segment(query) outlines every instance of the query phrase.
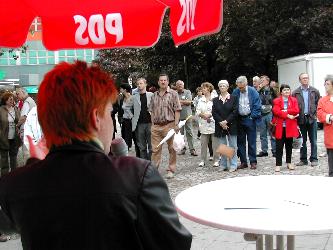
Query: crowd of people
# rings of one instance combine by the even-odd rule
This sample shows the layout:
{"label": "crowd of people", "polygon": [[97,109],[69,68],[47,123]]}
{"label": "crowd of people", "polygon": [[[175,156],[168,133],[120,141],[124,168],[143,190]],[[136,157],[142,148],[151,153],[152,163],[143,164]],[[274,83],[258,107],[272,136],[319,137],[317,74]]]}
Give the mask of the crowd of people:
{"label": "crowd of people", "polygon": [[[191,156],[198,156],[193,141],[193,120],[198,123],[198,137],[201,143],[200,159],[198,163],[199,167],[208,166],[208,158],[212,163],[213,167],[219,167],[221,171],[227,170],[231,172],[249,167],[254,171],[257,167],[257,158],[269,156],[269,142],[272,156],[276,158],[275,167],[276,172],[281,171],[283,151],[285,147],[285,158],[287,169],[292,170],[299,166],[304,166],[309,164],[313,167],[318,166],[317,143],[317,120],[322,121],[317,113],[319,101],[321,97],[318,90],[309,84],[309,75],[303,72],[299,77],[300,86],[293,90],[288,84],[280,84],[265,75],[253,77],[251,87],[246,76],[239,76],[236,80],[236,88],[232,91],[227,80],[218,81],[218,91],[215,90],[213,84],[206,82],[196,89],[196,95],[192,100],[192,93],[184,87],[184,82],[180,80],[170,84],[168,76],[164,74],[160,75],[158,81],[159,89],[153,93],[148,91],[146,79],[140,78],[137,82],[137,88],[132,90],[129,84],[120,85],[122,115],[118,113],[118,119],[122,128],[122,136],[130,149],[133,139],[135,146],[140,145],[140,150],[136,150],[136,156],[153,161],[159,167],[161,160],[161,147],[157,147],[158,143],[166,136],[169,130],[174,129],[178,132],[178,121],[186,119],[193,114],[193,118],[188,120],[180,132],[185,136]],[[172,178],[176,170],[176,153],[172,146],[172,138],[168,142],[169,158],[166,178]],[[220,144],[224,144],[234,149],[235,154],[231,157],[223,156],[216,151]],[[295,141],[301,138],[300,159],[295,165],[292,161],[292,147],[297,147]],[[324,120],[325,132],[330,125],[330,120]],[[260,151],[257,153],[257,135],[260,139]],[[310,155],[308,156],[307,143],[308,139],[310,143]],[[177,154],[185,155],[187,147]],[[145,133],[140,132],[139,126],[144,128]],[[329,152],[331,145],[326,143]],[[330,84],[330,75],[326,80]],[[326,83],[326,89],[329,96],[329,90]],[[209,159],[207,155],[207,148],[209,152]],[[329,167],[333,169],[332,163]]]}
{"label": "crowd of people", "polygon": [[[324,124],[324,136],[328,154],[329,176],[333,176],[333,76],[328,75],[324,82],[327,96],[320,97],[319,91],[309,84],[309,76],[304,73],[299,75],[300,87],[294,90],[288,85],[270,81],[269,76],[253,77],[253,88],[244,75],[236,79],[236,87],[232,92],[227,80],[219,80],[217,92],[212,83],[204,82],[197,90],[197,96],[192,100],[192,93],[184,88],[184,82],[180,80],[170,87],[168,74],[160,74],[158,80],[159,89],[153,92],[147,90],[146,78],[137,78],[135,90],[128,84],[121,84],[119,96],[111,77],[96,65],[89,66],[84,62],[78,61],[72,64],[62,62],[47,74],[39,87],[38,106],[22,87],[13,92],[1,93],[0,122],[0,141],[1,163],[0,198],[1,212],[11,226],[21,234],[23,249],[103,249],[107,248],[130,249],[190,249],[192,236],[180,222],[171,200],[167,185],[157,169],[161,164],[162,146],[158,145],[173,129],[186,135],[189,153],[193,158],[198,156],[193,141],[193,119],[198,122],[201,147],[199,166],[203,168],[211,161],[213,166],[230,172],[250,167],[254,171],[257,167],[257,157],[268,157],[268,136],[271,142],[271,154],[276,158],[275,171],[281,171],[283,150],[285,146],[287,168],[293,171],[292,154],[294,139],[302,137],[300,160],[295,166],[308,165],[309,160],[312,167],[318,166],[317,149],[317,119]],[[121,134],[128,148],[134,144],[136,157],[112,155],[112,142],[117,113],[121,128]],[[173,178],[176,172],[177,157],[172,138],[167,141],[169,159],[166,178]],[[29,147],[30,143],[30,157],[22,168],[17,168],[17,153],[20,145],[27,151]],[[225,145],[232,149],[233,155],[224,154],[216,149],[221,145]],[[257,134],[260,134],[261,151],[257,153]],[[309,158],[307,154],[307,138],[312,146]],[[178,126],[180,120],[187,120],[183,129]],[[0,241],[9,240],[5,234],[0,234]],[[177,153],[185,155],[187,147]],[[192,104],[195,110],[193,115]]]}

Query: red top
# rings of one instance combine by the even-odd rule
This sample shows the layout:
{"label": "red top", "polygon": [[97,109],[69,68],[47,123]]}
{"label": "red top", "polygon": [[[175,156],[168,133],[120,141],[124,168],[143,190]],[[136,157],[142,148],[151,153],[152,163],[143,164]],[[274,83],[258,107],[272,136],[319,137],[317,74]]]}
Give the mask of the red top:
{"label": "red top", "polygon": [[297,119],[288,119],[287,114],[296,116],[295,115],[299,114],[299,108],[298,103],[296,98],[289,96],[288,99],[288,103],[287,112],[281,110],[284,110],[284,101],[282,96],[281,96],[273,100],[273,110],[274,117],[272,121],[274,123],[276,123],[276,132],[275,136],[277,140],[282,138],[283,124],[284,120],[286,123],[286,136],[287,138],[298,137],[299,135],[297,121]]}

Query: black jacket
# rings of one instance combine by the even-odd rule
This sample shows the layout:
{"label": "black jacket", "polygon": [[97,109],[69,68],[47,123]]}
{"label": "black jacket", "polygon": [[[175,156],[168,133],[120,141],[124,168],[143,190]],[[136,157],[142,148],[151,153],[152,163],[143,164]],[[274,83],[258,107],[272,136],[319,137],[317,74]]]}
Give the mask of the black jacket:
{"label": "black jacket", "polygon": [[0,183],[0,206],[21,235],[23,249],[40,250],[104,250],[117,249],[122,250],[155,249],[190,249],[192,236],[180,223],[169,194],[167,186],[151,162],[132,157],[108,157],[96,146],[90,143],[77,142],[73,144],[56,148],[51,151],[44,160],[27,165],[1,178]]}
{"label": "black jacket", "polygon": [[[239,102],[238,104],[238,99],[236,96],[230,95],[230,99],[228,99],[223,105],[223,102],[217,97],[213,99],[212,115],[215,121],[215,137],[219,137],[230,134],[231,135],[237,135],[237,126],[238,108]],[[229,123],[226,125],[230,128],[227,130],[223,130],[221,126],[218,124],[225,119]]]}
{"label": "black jacket", "polygon": [[[317,122],[317,108],[320,97],[320,95],[319,91],[315,88],[311,86],[309,86],[309,121],[310,123]],[[300,124],[301,125],[305,123],[304,106],[304,101],[302,92],[301,87],[298,87],[297,89],[293,91],[292,96],[297,98],[298,103],[299,107],[299,111],[298,124]]]}

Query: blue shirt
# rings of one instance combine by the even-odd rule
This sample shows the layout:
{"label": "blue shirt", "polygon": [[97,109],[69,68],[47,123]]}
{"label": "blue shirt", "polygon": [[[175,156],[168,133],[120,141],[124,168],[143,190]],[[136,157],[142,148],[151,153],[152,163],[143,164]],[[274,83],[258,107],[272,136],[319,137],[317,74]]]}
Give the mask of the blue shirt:
{"label": "blue shirt", "polygon": [[[284,110],[287,110],[288,108],[288,99],[283,98],[284,102]],[[286,127],[286,122],[284,119],[283,123],[283,127]]]}
{"label": "blue shirt", "polygon": [[304,114],[308,114],[309,112],[309,89],[308,87],[306,88],[301,87],[303,99],[304,101]]}

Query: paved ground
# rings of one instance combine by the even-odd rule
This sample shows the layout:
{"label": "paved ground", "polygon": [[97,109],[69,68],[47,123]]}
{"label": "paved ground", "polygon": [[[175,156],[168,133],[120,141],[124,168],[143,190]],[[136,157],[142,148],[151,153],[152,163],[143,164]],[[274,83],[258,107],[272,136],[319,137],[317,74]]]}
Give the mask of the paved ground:
{"label": "paved ground", "polygon": [[[239,170],[233,173],[225,172],[218,172],[218,169],[211,166],[203,168],[198,168],[199,156],[196,157],[190,156],[188,152],[182,156],[178,156],[177,163],[177,173],[174,179],[167,181],[173,200],[178,193],[190,187],[198,184],[223,178],[231,178],[240,176],[259,175],[266,175],[277,174],[274,172],[275,162],[275,158],[270,157],[258,158],[258,170]],[[191,232],[193,236],[192,250],[201,250],[205,249],[210,250],[220,249],[227,250],[242,250],[255,249],[255,243],[244,241],[242,233],[230,232],[212,228],[195,223],[181,217],[181,220],[184,224]],[[333,237],[329,234],[325,235],[296,236],[296,249],[312,250],[326,250],[333,249]],[[308,166],[298,167],[293,171],[287,170],[285,164],[279,174],[302,174],[326,176],[328,172],[327,157],[319,157],[320,166],[315,168]],[[14,239],[4,243],[0,243],[0,250],[18,250],[23,248],[20,245],[20,240],[18,235],[13,235]],[[323,141],[323,131],[318,131],[318,154],[325,152]],[[162,175],[166,174],[165,169],[167,162],[167,151],[164,145],[163,154],[163,161],[160,171]],[[293,150],[293,162],[297,162],[299,158],[299,150]],[[195,138],[195,147],[200,154],[200,140]],[[130,151],[132,155],[134,150]],[[259,141],[258,147],[261,145]],[[255,191],[260,192],[260,190]]]}

